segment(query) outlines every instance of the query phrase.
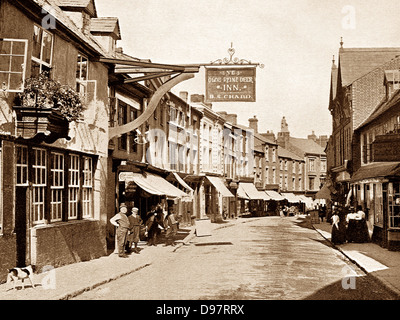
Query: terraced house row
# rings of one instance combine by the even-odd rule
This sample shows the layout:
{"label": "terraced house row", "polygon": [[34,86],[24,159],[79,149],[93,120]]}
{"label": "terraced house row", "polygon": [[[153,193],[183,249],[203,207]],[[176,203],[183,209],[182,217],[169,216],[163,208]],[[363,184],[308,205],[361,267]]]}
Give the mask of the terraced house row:
{"label": "terraced house row", "polygon": [[214,111],[212,105],[204,101],[204,96],[185,92],[175,95],[171,90],[176,84],[194,77],[200,66],[165,65],[127,55],[116,43],[122,38],[118,18],[98,17],[94,0],[5,0],[0,2],[0,144],[0,281],[5,281],[5,270],[9,267],[35,264],[39,269],[46,266],[58,266],[101,257],[113,250],[115,230],[108,220],[116,213],[120,203],[138,207],[143,218],[152,205],[160,203],[166,208],[174,208],[184,223],[191,224],[198,219],[234,218],[249,211],[259,214],[276,213],[277,202],[295,195],[313,196],[325,178],[325,148],[314,135],[304,139],[291,138],[285,123],[277,137],[271,132],[259,133],[256,117],[250,118],[248,126],[237,124],[237,115]]}
{"label": "terraced house row", "polygon": [[342,41],[339,49],[338,66],[334,58],[332,65],[331,88],[329,108],[332,115],[333,130],[326,149],[328,161],[328,176],[327,183],[336,189],[335,200],[344,204],[360,205],[367,214],[368,226],[371,240],[388,249],[395,250],[400,249],[399,170],[399,128],[400,48],[345,48]]}

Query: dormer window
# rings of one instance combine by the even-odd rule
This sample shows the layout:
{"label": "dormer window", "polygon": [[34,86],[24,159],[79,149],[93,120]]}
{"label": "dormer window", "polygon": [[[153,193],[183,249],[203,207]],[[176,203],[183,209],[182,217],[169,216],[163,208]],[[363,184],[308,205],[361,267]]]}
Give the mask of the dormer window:
{"label": "dormer window", "polygon": [[400,70],[385,70],[385,73],[384,84],[386,88],[386,95],[387,101],[392,96],[394,92],[400,89]]}

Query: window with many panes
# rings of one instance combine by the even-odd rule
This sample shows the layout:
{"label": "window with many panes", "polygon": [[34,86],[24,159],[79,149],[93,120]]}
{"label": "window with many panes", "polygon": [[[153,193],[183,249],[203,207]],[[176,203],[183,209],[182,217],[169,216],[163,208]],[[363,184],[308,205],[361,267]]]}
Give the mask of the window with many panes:
{"label": "window with many panes", "polygon": [[32,220],[34,224],[40,223],[44,222],[45,218],[45,196],[47,181],[47,154],[46,150],[37,148],[33,148],[33,160],[32,167],[33,173],[32,196]]}
{"label": "window with many panes", "polygon": [[51,174],[52,178],[51,185],[51,192],[50,207],[51,221],[62,221],[62,206],[63,202],[64,180],[64,155],[59,153],[52,153],[52,157]]}
{"label": "window with many panes", "polygon": [[70,155],[69,168],[69,173],[68,196],[68,219],[78,219],[78,203],[79,199],[80,179],[80,170],[79,155]]}
{"label": "window with many panes", "polygon": [[92,218],[92,199],[93,179],[92,174],[93,170],[92,168],[93,164],[92,162],[92,158],[88,157],[83,157],[83,171],[82,194],[82,216],[85,218]]}
{"label": "window with many panes", "polygon": [[31,72],[32,76],[36,76],[43,72],[50,72],[51,68],[52,60],[53,40],[53,36],[51,33],[37,25],[34,25],[33,39],[32,46],[32,65]]}
{"label": "window with many panes", "polygon": [[389,227],[392,228],[400,228],[400,183],[389,183],[388,197],[389,211]]}
{"label": "window with many panes", "polygon": [[27,39],[0,39],[0,88],[9,92],[22,92],[24,88],[26,66],[28,43]]}
{"label": "window with many panes", "polygon": [[19,186],[27,186],[28,184],[28,148],[25,146],[18,146],[18,144],[15,148],[16,156],[16,185]]}

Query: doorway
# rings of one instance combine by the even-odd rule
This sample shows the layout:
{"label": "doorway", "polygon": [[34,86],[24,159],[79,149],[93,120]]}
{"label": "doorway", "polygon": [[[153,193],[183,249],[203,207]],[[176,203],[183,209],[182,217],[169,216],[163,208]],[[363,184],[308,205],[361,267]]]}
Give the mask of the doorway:
{"label": "doorway", "polygon": [[27,187],[16,186],[16,197],[15,218],[15,222],[16,244],[17,254],[16,258],[18,267],[26,267],[27,239],[27,206],[26,208],[27,200]]}

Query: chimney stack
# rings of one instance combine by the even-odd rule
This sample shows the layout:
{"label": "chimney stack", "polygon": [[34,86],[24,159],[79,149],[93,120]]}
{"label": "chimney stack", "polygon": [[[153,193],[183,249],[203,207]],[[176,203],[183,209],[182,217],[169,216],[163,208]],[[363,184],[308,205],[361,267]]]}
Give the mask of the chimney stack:
{"label": "chimney stack", "polygon": [[186,91],[183,91],[179,92],[179,97],[184,101],[187,103],[188,103],[188,92]]}
{"label": "chimney stack", "polygon": [[252,130],[253,128],[254,133],[258,133],[258,120],[256,115],[253,116],[255,117],[248,119],[249,123],[249,126]]}
{"label": "chimney stack", "polygon": [[226,117],[226,121],[234,125],[238,124],[237,123],[237,114],[227,114]]}

